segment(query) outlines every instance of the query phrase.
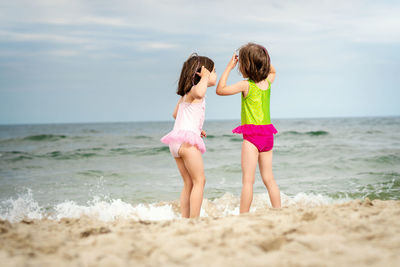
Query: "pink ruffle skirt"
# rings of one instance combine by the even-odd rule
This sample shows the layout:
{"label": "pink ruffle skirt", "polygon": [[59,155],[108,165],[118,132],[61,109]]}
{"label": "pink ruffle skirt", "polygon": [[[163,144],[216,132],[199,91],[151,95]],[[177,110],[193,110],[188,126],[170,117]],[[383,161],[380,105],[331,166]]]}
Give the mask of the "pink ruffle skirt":
{"label": "pink ruffle skirt", "polygon": [[274,126],[273,125],[273,124],[264,125],[244,124],[246,125],[241,125],[232,130],[232,133],[250,135],[270,135],[278,133],[278,132]]}
{"label": "pink ruffle skirt", "polygon": [[161,142],[167,144],[177,144],[188,143],[195,146],[199,149],[201,153],[205,153],[206,149],[204,142],[200,135],[192,131],[188,130],[172,130],[172,131],[168,133],[168,134],[161,138]]}

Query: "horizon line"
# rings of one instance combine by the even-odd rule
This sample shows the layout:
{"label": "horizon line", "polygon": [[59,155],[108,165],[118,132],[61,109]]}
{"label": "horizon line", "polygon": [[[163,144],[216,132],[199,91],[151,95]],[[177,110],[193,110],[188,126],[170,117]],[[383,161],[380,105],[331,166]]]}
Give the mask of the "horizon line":
{"label": "horizon line", "polygon": [[[124,123],[136,123],[159,122],[170,122],[174,120],[135,120],[137,121],[131,120],[133,121],[97,121],[75,122],[41,122],[19,123],[0,123],[0,126],[12,126],[35,125],[48,125],[77,124],[101,124]],[[353,116],[337,116],[315,117],[277,117],[272,120],[288,120],[309,119],[340,119],[371,118],[387,118],[400,117],[400,115],[370,115],[366,116],[357,115]],[[208,119],[204,122],[223,121],[231,121],[240,120],[240,118],[234,119]]]}

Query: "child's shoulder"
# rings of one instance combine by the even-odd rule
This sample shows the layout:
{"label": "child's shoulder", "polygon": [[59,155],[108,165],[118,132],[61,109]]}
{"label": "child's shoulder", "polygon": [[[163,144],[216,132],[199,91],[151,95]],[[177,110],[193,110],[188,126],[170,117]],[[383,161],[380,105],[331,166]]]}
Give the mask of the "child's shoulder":
{"label": "child's shoulder", "polygon": [[177,104],[179,104],[183,102],[184,96],[180,96],[180,98],[178,100]]}
{"label": "child's shoulder", "polygon": [[244,80],[237,82],[244,86],[247,86],[248,87],[250,83],[251,85],[252,81],[253,83],[255,82],[250,79],[244,79]]}

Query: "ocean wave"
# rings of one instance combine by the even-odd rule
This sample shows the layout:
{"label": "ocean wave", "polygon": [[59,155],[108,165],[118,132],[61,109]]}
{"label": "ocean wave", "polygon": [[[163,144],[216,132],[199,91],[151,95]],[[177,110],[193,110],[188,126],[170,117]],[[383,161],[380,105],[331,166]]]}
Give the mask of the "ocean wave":
{"label": "ocean wave", "polygon": [[169,153],[169,147],[167,146],[159,146],[155,147],[141,148],[136,148],[131,151],[133,153],[131,154],[142,156],[157,155],[160,153]]}
{"label": "ocean wave", "polygon": [[1,158],[2,156],[2,160],[9,162],[15,162],[25,160],[30,160],[34,158],[36,156],[32,154],[27,152],[19,151],[2,151]]}
{"label": "ocean wave", "polygon": [[366,175],[368,177],[377,177],[379,182],[363,184],[355,184],[347,189],[348,190],[326,193],[330,198],[335,199],[342,199],[346,198],[351,199],[361,199],[368,198],[372,200],[376,199],[385,200],[400,200],[400,173],[394,172],[364,172],[357,174],[362,176]]}
{"label": "ocean wave", "polygon": [[87,139],[92,137],[90,136],[72,136],[62,135],[44,134],[40,134],[38,135],[30,135],[25,137],[17,138],[10,138],[2,139],[0,140],[0,144],[16,143],[27,142],[43,143],[46,142],[54,142],[62,140],[66,140],[70,139],[75,141],[78,140],[82,140]]}
{"label": "ocean wave", "polygon": [[91,129],[83,129],[82,132],[85,133],[100,133],[100,131],[99,130]]}
{"label": "ocean wave", "polygon": [[[59,220],[65,218],[78,218],[84,216],[103,221],[114,221],[120,219],[129,219],[138,221],[143,220],[151,221],[180,219],[179,207],[178,200],[167,202],[130,204],[120,199],[114,199],[107,197],[103,197],[95,196],[84,205],[79,204],[72,200],[66,200],[61,203],[48,207],[43,207],[35,200],[31,188],[26,191],[15,198],[11,198],[0,202],[0,219],[12,222],[17,222],[26,219],[41,219],[46,218],[52,220]],[[239,215],[239,210],[240,198],[230,193],[226,193],[222,196],[214,199],[204,199],[201,211],[201,217],[222,217],[230,215]],[[333,203],[340,203],[351,200],[346,198],[337,200],[323,195],[300,193],[293,196],[289,196],[281,193],[282,207],[295,206],[304,208],[325,205]],[[268,194],[255,194],[253,200],[250,212],[261,210],[271,207]]]}
{"label": "ocean wave", "polygon": [[63,135],[44,134],[43,134],[38,134],[40,135],[34,135],[28,136],[23,138],[23,140],[36,141],[58,141],[58,140],[67,138],[67,136]]}
{"label": "ocean wave", "polygon": [[396,152],[388,154],[382,154],[378,152],[375,152],[375,154],[381,154],[379,155],[374,155],[370,153],[368,153],[361,155],[357,155],[357,157],[353,157],[346,160],[348,161],[357,162],[368,164],[367,166],[378,166],[381,168],[389,166],[396,166],[400,165],[400,156],[397,154],[395,154]]}
{"label": "ocean wave", "polygon": [[284,135],[299,135],[316,136],[322,136],[329,135],[329,132],[322,130],[319,130],[315,131],[300,132],[296,131],[285,131],[279,134]]}
{"label": "ocean wave", "polygon": [[167,152],[169,153],[169,147],[167,146],[158,146],[154,147],[140,148],[135,147],[129,148],[114,148],[110,149],[110,152],[115,155],[115,154],[122,155],[156,155],[160,153]]}
{"label": "ocean wave", "polygon": [[100,170],[87,170],[85,171],[81,171],[76,173],[84,176],[93,177],[121,177],[121,175],[117,173],[113,172],[109,172]]}
{"label": "ocean wave", "polygon": [[369,130],[364,133],[371,134],[380,134],[385,132],[378,130]]}
{"label": "ocean wave", "polygon": [[44,208],[40,207],[40,205],[33,198],[32,190],[27,188],[27,191],[19,196],[15,199],[11,198],[0,202],[0,219],[5,220],[12,222],[16,222],[20,221],[24,219],[42,219],[45,212]]}
{"label": "ocean wave", "polygon": [[61,152],[63,151],[54,151],[43,154],[36,154],[20,151],[3,151],[1,157],[6,161],[11,162],[15,162],[25,160],[31,160],[36,158],[40,158],[60,160],[66,160],[77,159],[88,158],[101,155],[99,153],[91,152],[92,151],[98,151],[103,149],[94,148],[89,150],[80,149],[73,151]]}
{"label": "ocean wave", "polygon": [[395,165],[400,164],[400,156],[397,154],[387,154],[385,155],[375,156],[369,159],[368,160],[368,161],[385,164]]}
{"label": "ocean wave", "polygon": [[150,140],[154,139],[150,136],[143,135],[140,135],[132,137],[135,139],[144,140]]}
{"label": "ocean wave", "polygon": [[361,172],[357,174],[361,175],[376,176],[384,178],[395,178],[400,179],[400,173],[392,171],[383,171],[379,172]]}
{"label": "ocean wave", "polygon": [[392,179],[384,182],[372,184],[362,185],[357,186],[357,191],[353,193],[349,194],[349,197],[356,198],[363,198],[367,197],[371,199],[389,199],[396,200],[400,198],[400,175],[397,173],[393,173]]}
{"label": "ocean wave", "polygon": [[98,155],[97,153],[89,152],[74,152],[76,151],[68,152],[54,151],[44,155],[45,158],[50,158],[58,160],[62,160],[79,159],[88,158],[93,157]]}
{"label": "ocean wave", "polygon": [[97,157],[111,157],[117,155],[131,155],[142,156],[157,155],[160,153],[169,153],[169,146],[158,146],[156,147],[140,148],[136,147],[130,148],[113,148],[106,150],[100,147],[87,148],[83,148],[77,149],[70,151],[61,151],[57,150],[45,153],[46,154],[37,154],[21,151],[2,151],[1,156],[3,160],[10,162],[15,162],[25,160],[31,160],[37,158],[41,158],[59,160],[76,160]]}

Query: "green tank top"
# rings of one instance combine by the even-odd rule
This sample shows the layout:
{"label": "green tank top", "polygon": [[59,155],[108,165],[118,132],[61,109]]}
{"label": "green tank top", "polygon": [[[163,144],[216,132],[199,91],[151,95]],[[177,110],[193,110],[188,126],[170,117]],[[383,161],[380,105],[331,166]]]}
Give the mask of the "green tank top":
{"label": "green tank top", "polygon": [[247,96],[245,97],[241,94],[241,124],[244,125],[249,124],[260,125],[264,125],[271,124],[270,115],[270,101],[271,83],[267,80],[269,85],[267,90],[262,90],[256,85],[254,81],[249,79],[248,81],[249,85],[249,90]]}

